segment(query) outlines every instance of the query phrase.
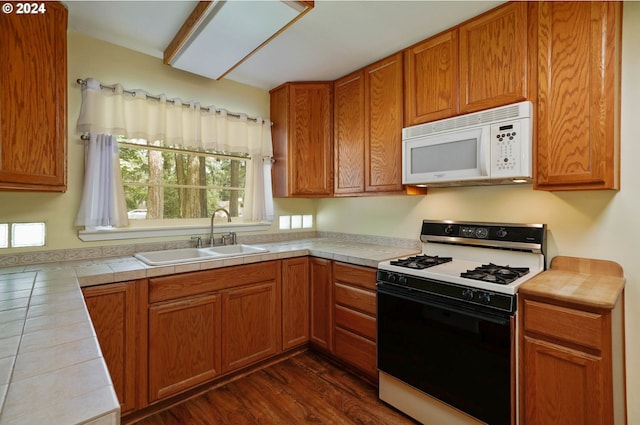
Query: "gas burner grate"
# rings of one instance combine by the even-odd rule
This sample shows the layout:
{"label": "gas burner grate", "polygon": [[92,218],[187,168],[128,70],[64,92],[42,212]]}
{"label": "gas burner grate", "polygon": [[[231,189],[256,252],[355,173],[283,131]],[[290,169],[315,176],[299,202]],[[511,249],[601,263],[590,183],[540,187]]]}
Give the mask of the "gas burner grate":
{"label": "gas burner grate", "polygon": [[508,284],[529,273],[529,268],[519,267],[501,266],[490,263],[478,267],[473,270],[469,270],[466,272],[462,272],[460,276],[466,278],[490,282],[498,284]]}
{"label": "gas burner grate", "polygon": [[390,262],[391,266],[392,265],[414,269],[423,269],[435,266],[444,263],[452,261],[452,257],[448,257],[430,256],[422,254],[402,259],[392,260]]}

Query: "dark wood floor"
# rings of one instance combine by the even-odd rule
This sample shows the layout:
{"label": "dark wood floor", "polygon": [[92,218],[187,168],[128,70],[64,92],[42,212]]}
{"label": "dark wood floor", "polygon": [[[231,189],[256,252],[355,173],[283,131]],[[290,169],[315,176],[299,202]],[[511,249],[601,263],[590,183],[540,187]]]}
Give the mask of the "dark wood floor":
{"label": "dark wood floor", "polygon": [[332,364],[318,354],[307,351],[207,392],[173,407],[137,422],[136,425],[243,425],[302,425],[306,424],[321,425],[348,425],[352,424],[385,425],[418,424],[411,419],[378,400],[377,389]]}

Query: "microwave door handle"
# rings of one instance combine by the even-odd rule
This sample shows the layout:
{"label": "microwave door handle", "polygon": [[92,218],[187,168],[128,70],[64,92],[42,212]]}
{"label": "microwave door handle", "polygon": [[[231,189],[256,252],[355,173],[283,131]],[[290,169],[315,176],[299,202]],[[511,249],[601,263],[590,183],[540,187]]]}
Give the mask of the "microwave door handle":
{"label": "microwave door handle", "polygon": [[480,138],[480,144],[479,148],[480,150],[479,154],[480,158],[480,167],[481,175],[489,177],[488,166],[488,161],[487,157],[491,158],[490,157],[490,152],[487,145],[490,147],[489,139],[490,137],[490,133],[487,128],[483,128],[479,136]]}

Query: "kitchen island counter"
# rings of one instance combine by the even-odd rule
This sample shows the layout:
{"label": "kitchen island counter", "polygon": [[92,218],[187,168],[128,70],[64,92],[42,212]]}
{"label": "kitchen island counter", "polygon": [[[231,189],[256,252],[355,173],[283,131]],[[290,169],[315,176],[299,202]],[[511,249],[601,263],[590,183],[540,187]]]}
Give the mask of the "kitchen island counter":
{"label": "kitchen island counter", "polygon": [[331,238],[312,238],[310,239],[254,244],[270,251],[264,254],[166,266],[150,267],[130,255],[95,259],[15,266],[0,268],[0,405],[0,425],[37,423],[108,425],[120,423],[120,409],[82,294],[81,287],[264,261],[310,255],[376,268],[378,262],[419,252],[419,243],[397,246]]}

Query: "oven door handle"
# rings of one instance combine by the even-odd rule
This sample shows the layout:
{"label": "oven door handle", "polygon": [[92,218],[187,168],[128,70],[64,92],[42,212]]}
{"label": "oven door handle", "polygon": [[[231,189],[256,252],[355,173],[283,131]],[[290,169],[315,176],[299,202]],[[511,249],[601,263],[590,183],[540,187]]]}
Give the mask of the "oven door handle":
{"label": "oven door handle", "polygon": [[[377,290],[377,295],[382,294],[407,300],[425,305],[450,311],[458,314],[465,315],[484,320],[500,325],[505,326],[510,325],[510,321],[511,315],[502,315],[498,313],[486,312],[479,312],[472,309],[466,309],[458,307],[446,302],[443,296],[440,301],[431,297],[428,299],[425,298],[429,295],[423,295],[423,297],[418,297],[412,294],[407,294],[394,288],[389,290],[384,283],[378,281]],[[409,292],[414,292],[416,291],[406,290]]]}

